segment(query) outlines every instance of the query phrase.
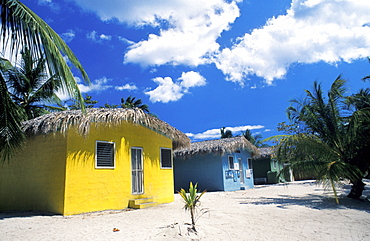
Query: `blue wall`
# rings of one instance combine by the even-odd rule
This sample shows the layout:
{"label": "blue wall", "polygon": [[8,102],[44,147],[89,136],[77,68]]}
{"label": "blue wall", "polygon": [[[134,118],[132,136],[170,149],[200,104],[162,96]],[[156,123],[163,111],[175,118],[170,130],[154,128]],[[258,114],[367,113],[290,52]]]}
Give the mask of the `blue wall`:
{"label": "blue wall", "polygon": [[[198,155],[193,156],[189,159],[174,158],[174,180],[175,192],[183,188],[187,190],[189,186],[189,182],[198,183],[198,188],[201,190],[207,189],[209,191],[234,191],[242,189],[254,188],[253,175],[252,171],[250,178],[246,178],[246,170],[250,168],[248,165],[248,158],[251,158],[250,153],[244,150],[239,153],[229,153],[222,156],[214,154]],[[244,181],[243,185],[240,182],[241,174],[239,170],[229,170],[228,157],[233,155],[234,159],[234,163],[239,163],[238,159],[242,158]]]}
{"label": "blue wall", "polygon": [[[253,175],[253,170],[249,178],[246,177],[246,170],[251,168],[248,164],[248,158],[252,158],[249,152],[244,150],[239,153],[228,153],[223,156],[222,157],[222,162],[223,170],[224,186],[223,190],[226,191],[234,191],[236,190],[253,188],[254,186]],[[239,170],[240,168],[236,170],[230,170],[229,168],[228,157],[233,155],[234,159],[234,163],[239,163],[239,158],[241,158],[243,167],[243,169],[242,167],[243,172],[242,174]],[[244,184],[240,183],[241,175],[244,175]],[[228,173],[229,175],[226,174]]]}
{"label": "blue wall", "polygon": [[188,191],[189,182],[198,183],[198,189],[202,190],[207,189],[208,191],[212,191],[223,190],[223,181],[221,157],[218,155],[209,154],[207,155],[198,155],[188,159],[174,158],[174,182],[175,192],[179,191],[182,187],[183,188]]}

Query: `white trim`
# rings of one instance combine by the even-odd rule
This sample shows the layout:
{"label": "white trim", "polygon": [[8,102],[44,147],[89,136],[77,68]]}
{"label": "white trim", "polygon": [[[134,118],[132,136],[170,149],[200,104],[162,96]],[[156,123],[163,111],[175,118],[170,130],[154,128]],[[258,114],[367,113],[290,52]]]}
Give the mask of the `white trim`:
{"label": "white trim", "polygon": [[[116,153],[115,142],[105,141],[96,140],[95,145],[95,169],[115,169],[116,165]],[[106,143],[113,144],[113,166],[97,166],[97,149],[98,143]]]}
{"label": "white trim", "polygon": [[[130,157],[131,175],[131,194],[135,195],[139,195],[144,194],[145,190],[144,192],[144,156],[143,147],[131,147],[130,150]],[[142,151],[141,152],[141,169],[138,169],[135,171],[140,172],[141,172],[141,186],[142,192],[133,192],[133,184],[134,184],[132,180],[133,176],[133,172],[134,172],[132,164],[132,151],[133,149]],[[140,171],[137,171],[138,170]]]}
{"label": "white trim", "polygon": [[[171,148],[167,148],[161,147],[160,150],[160,168],[163,169],[173,169],[173,159],[172,150]],[[171,167],[163,167],[162,164],[162,149],[166,150],[170,150],[171,154],[170,153],[171,163]]]}

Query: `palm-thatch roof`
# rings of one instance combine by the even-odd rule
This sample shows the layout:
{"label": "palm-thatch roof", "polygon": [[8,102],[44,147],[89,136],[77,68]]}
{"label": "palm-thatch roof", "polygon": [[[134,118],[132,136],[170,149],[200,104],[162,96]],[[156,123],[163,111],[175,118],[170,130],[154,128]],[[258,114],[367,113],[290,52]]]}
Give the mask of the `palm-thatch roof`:
{"label": "palm-thatch roof", "polygon": [[25,122],[23,124],[23,129],[27,135],[33,135],[57,132],[65,133],[71,127],[76,128],[81,135],[88,135],[92,123],[101,125],[102,124],[110,126],[117,125],[123,122],[132,122],[130,123],[141,125],[153,130],[172,139],[174,149],[189,146],[190,144],[190,140],[185,134],[163,121],[146,113],[138,108],[117,108],[113,109],[105,108],[88,108],[85,113],[80,110],[71,110],[47,114]]}
{"label": "palm-thatch roof", "polygon": [[202,155],[211,153],[215,153],[220,155],[224,155],[226,153],[234,152],[237,150],[245,149],[249,151],[253,156],[259,154],[258,148],[257,148],[246,139],[242,136],[239,137],[225,138],[214,140],[210,140],[199,142],[194,142],[188,147],[182,148],[175,151],[174,153],[176,157],[184,158],[185,159],[198,154]]}
{"label": "palm-thatch roof", "polygon": [[259,155],[254,156],[255,161],[256,160],[260,159],[269,158],[273,155],[273,148],[271,147],[265,147],[261,148],[258,148],[260,153]]}

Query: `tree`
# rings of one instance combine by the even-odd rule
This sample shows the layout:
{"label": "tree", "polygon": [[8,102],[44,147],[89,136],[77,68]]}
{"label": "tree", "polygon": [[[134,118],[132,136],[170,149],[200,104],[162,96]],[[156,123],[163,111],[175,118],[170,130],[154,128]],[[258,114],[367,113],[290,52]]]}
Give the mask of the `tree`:
{"label": "tree", "polygon": [[233,137],[232,131],[228,130],[225,131],[225,127],[222,127],[220,130],[221,134],[221,138],[229,138]]}
{"label": "tree", "polygon": [[[64,109],[75,110],[81,109],[81,105],[75,100],[74,99],[70,99],[70,100],[65,101],[63,105],[60,106],[64,108]],[[98,101],[92,99],[92,96],[88,95],[89,94],[84,94],[84,102],[83,104],[84,108],[94,108]],[[66,106],[68,107],[65,107]]]}
{"label": "tree", "polygon": [[258,134],[256,135],[252,135],[251,131],[248,129],[247,128],[245,132],[242,131],[242,136],[244,136],[249,142],[255,146],[260,148],[261,147],[268,147],[269,145],[263,143],[262,139],[262,135]]}
{"label": "tree", "polygon": [[[196,230],[195,225],[196,223],[197,217],[196,213],[197,209],[200,204],[200,199],[205,192],[206,194],[206,190],[205,190],[201,193],[198,196],[197,189],[197,183],[194,185],[190,182],[188,194],[183,188],[177,193],[183,198],[185,211],[189,210],[191,216],[192,228],[195,232]],[[201,210],[200,214],[202,215],[203,214],[208,211],[202,210]]]}
{"label": "tree", "polygon": [[45,67],[45,59],[42,58],[34,60],[31,55],[30,50],[27,48],[21,51],[21,61],[19,65],[8,69],[3,69],[3,73],[6,78],[7,85],[10,90],[10,95],[14,103],[15,103],[23,109],[26,115],[24,120],[29,120],[54,110],[62,110],[54,105],[47,105],[47,103],[54,104],[59,104],[60,100],[55,93],[60,88],[61,84],[60,78],[56,75],[48,77]]}
{"label": "tree", "polygon": [[306,90],[306,98],[302,101],[295,99],[291,101],[293,105],[287,109],[288,118],[300,129],[289,135],[274,136],[273,139],[278,139],[279,143],[277,146],[277,159],[290,163],[290,167],[296,172],[306,173],[315,172],[318,181],[332,188],[337,201],[336,185],[343,178],[349,179],[352,184],[352,189],[348,197],[357,198],[361,196],[364,185],[362,181],[363,174],[369,169],[370,164],[369,157],[363,154],[368,148],[369,143],[368,126],[370,115],[368,111],[358,110],[350,111],[346,103],[345,92],[345,81],[339,77],[334,82],[329,90],[327,100],[324,96],[320,84],[314,81],[314,87],[313,92]]}
{"label": "tree", "polygon": [[139,108],[143,110],[144,112],[149,113],[149,109],[148,105],[142,103],[142,100],[140,99],[134,100],[137,98],[130,96],[126,98],[128,99],[121,98],[121,107],[124,108]]}
{"label": "tree", "polygon": [[3,69],[0,73],[0,91],[1,95],[0,104],[0,160],[4,161],[9,158],[14,151],[22,145],[24,139],[24,135],[21,129],[21,123],[24,114],[11,99],[10,92],[6,83],[6,78],[3,70],[8,65],[6,59],[17,59],[20,49],[29,49],[34,59],[45,58],[45,64],[47,67],[47,72],[52,76],[59,76],[61,83],[61,90],[67,92],[80,103],[83,103],[83,99],[71,70],[65,59],[67,56],[69,62],[79,71],[86,82],[89,82],[88,77],[82,66],[76,57],[70,49],[52,28],[46,24],[43,20],[18,0],[1,0],[0,11],[1,9],[1,25],[0,32],[2,44],[2,53],[7,53],[7,56],[1,55]]}

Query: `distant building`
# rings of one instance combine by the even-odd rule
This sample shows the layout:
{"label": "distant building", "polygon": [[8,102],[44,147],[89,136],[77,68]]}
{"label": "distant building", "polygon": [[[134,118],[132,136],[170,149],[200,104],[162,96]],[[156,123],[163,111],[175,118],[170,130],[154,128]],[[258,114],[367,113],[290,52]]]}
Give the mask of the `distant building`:
{"label": "distant building", "polygon": [[259,148],[259,150],[260,154],[253,157],[252,161],[253,165],[254,175],[254,184],[273,184],[279,182],[279,180],[284,180],[282,179],[277,180],[278,174],[283,167],[283,165],[276,160],[277,159],[272,158],[273,154],[273,150],[272,147],[267,147],[265,148]]}
{"label": "distant building", "polygon": [[254,188],[253,178],[252,161],[252,157],[259,153],[256,147],[243,137],[235,137],[231,138],[224,138],[216,140],[211,140],[191,143],[190,147],[179,149],[174,152],[175,156],[174,161],[175,192],[189,186],[189,182],[198,183],[198,187],[202,190],[206,189],[210,191],[232,191],[251,188]]}

